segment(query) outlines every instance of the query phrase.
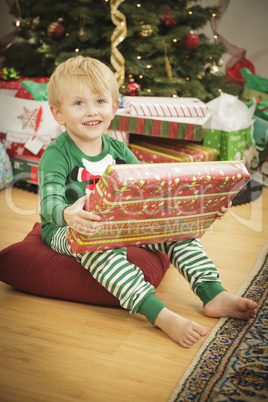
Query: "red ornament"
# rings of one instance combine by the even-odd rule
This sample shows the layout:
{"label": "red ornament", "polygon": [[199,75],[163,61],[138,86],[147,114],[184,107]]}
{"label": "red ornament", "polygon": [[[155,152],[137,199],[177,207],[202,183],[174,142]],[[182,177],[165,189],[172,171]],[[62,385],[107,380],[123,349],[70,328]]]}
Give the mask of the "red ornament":
{"label": "red ornament", "polygon": [[63,38],[65,33],[66,29],[63,24],[62,25],[63,19],[61,18],[59,18],[57,22],[54,22],[49,25],[47,29],[47,32],[48,36],[55,40],[59,40]]}
{"label": "red ornament", "polygon": [[187,49],[191,50],[196,49],[199,45],[200,41],[199,36],[195,34],[192,32],[189,33],[189,34],[184,37],[184,44]]}
{"label": "red ornament", "polygon": [[177,25],[176,16],[170,12],[165,13],[167,14],[162,14],[161,16],[161,20],[164,22],[166,26],[173,25]]}
{"label": "red ornament", "polygon": [[128,89],[128,95],[131,96],[137,96],[138,94],[138,90],[139,92],[140,88],[139,84],[135,83],[134,79],[132,78],[131,77],[129,84],[127,85]]}

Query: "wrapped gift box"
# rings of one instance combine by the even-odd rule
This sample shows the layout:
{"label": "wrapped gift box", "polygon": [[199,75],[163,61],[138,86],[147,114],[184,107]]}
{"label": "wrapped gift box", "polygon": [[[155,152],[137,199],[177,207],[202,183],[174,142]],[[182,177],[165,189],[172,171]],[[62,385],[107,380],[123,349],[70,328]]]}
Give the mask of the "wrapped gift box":
{"label": "wrapped gift box", "polygon": [[242,160],[244,156],[246,150],[255,145],[253,134],[254,133],[253,126],[250,126],[246,128],[239,130],[227,132],[222,130],[204,129],[204,139],[203,144],[207,147],[212,147],[216,149],[218,154],[221,161],[228,160]]}
{"label": "wrapped gift box", "polygon": [[254,138],[256,145],[257,150],[259,151],[263,151],[268,145],[268,120],[265,120],[261,118],[256,117],[256,119],[254,125]]}
{"label": "wrapped gift box", "polygon": [[152,243],[201,237],[215,219],[220,208],[227,205],[250,178],[249,174],[242,162],[203,162],[197,163],[120,165],[109,166],[91,194],[89,203],[86,208],[102,217],[103,226],[97,234],[91,237],[84,236],[70,229],[67,234],[67,238],[74,253],[130,246],[135,246]]}
{"label": "wrapped gift box", "polygon": [[7,80],[9,81],[0,80],[0,89],[7,89],[14,90],[18,90],[22,88],[21,81],[26,81],[26,80],[40,83],[44,83],[49,81],[49,77],[35,78],[37,77],[27,77],[19,76],[21,77],[17,80]]}
{"label": "wrapped gift box", "polygon": [[195,162],[214,161],[216,157],[217,150],[212,148],[206,147],[202,145],[179,140],[170,141],[166,140],[154,141],[154,143],[152,139],[146,139],[146,141],[138,141],[135,143],[128,144],[131,150],[141,162],[152,163],[161,163],[184,162]]}
{"label": "wrapped gift box", "polygon": [[255,109],[255,104],[249,108],[236,97],[228,94],[221,93],[219,97],[211,101],[207,104],[211,112],[211,116],[203,127],[203,132],[204,138],[203,145],[210,147],[216,148],[219,156],[219,160],[241,160],[244,158],[245,152],[255,145],[253,137],[253,125],[254,121],[253,117]]}
{"label": "wrapped gift box", "polygon": [[208,114],[204,117],[162,117],[140,116],[129,114],[124,108],[118,110],[110,126],[110,129],[115,130],[119,130],[132,133],[156,137],[183,139],[189,141],[197,141],[201,142],[203,138],[203,127],[209,118],[210,114]]}
{"label": "wrapped gift box", "polygon": [[8,184],[12,181],[13,177],[12,167],[10,159],[6,152],[5,148],[3,146],[1,142],[0,144],[0,190],[8,186]]}
{"label": "wrapped gift box", "polygon": [[208,108],[203,102],[196,98],[184,98],[178,97],[174,98],[168,97],[148,97],[130,96],[123,98],[123,103],[124,107],[130,114],[138,116],[175,117],[202,117],[206,116],[209,112]]}
{"label": "wrapped gift box", "polygon": [[115,130],[108,130],[104,133],[108,136],[116,139],[120,141],[125,143],[128,147],[129,141],[129,133],[123,131]]}
{"label": "wrapped gift box", "polygon": [[144,163],[168,163],[187,162],[191,160],[186,155],[177,153],[171,151],[167,152],[160,147],[155,145],[154,149],[149,149],[151,148],[146,146],[149,144],[142,142],[138,144],[129,144],[129,149],[134,153],[138,160]]}
{"label": "wrapped gift box", "polygon": [[40,160],[40,158],[35,157],[31,157],[24,155],[16,155],[11,159],[13,170],[14,180],[15,182],[22,181],[23,181],[34,184],[38,184],[38,167]]}
{"label": "wrapped gift box", "polygon": [[[17,154],[22,154],[30,156],[36,156],[40,157],[49,143],[59,135],[65,129],[54,120],[47,101],[39,101],[15,97],[17,91],[1,89],[0,92],[0,141],[4,144],[10,159]],[[32,140],[36,139],[34,144]]]}

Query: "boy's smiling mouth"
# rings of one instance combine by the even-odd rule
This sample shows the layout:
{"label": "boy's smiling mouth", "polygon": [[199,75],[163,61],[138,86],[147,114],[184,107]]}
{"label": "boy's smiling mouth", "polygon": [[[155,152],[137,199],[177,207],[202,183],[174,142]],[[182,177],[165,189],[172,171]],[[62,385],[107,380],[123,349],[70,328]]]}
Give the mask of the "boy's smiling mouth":
{"label": "boy's smiling mouth", "polygon": [[100,124],[100,121],[89,121],[91,122],[87,122],[83,123],[83,125],[87,125],[92,126]]}

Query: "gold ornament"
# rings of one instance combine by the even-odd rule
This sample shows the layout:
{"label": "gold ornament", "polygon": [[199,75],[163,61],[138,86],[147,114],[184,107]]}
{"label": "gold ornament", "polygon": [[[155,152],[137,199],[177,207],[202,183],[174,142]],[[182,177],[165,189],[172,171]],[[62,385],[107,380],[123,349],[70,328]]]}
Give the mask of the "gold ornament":
{"label": "gold ornament", "polygon": [[166,44],[164,43],[165,59],[165,69],[167,77],[170,79],[172,78],[172,69],[167,55],[167,51]]}
{"label": "gold ornament", "polygon": [[27,29],[30,28],[31,24],[30,20],[27,19],[24,24],[24,25]]}
{"label": "gold ornament", "polygon": [[64,26],[63,25],[63,18],[58,18],[58,21],[53,22],[48,26],[47,31],[48,36],[53,38],[54,39],[61,39],[64,35],[66,30]]}
{"label": "gold ornament", "polygon": [[145,24],[141,26],[142,30],[139,34],[140,35],[143,37],[148,37],[152,34],[153,30],[151,26],[152,25],[146,24]]}
{"label": "gold ornament", "polygon": [[85,18],[82,14],[82,16],[80,16],[80,28],[78,32],[78,36],[82,37],[83,36],[85,35],[85,29],[84,31],[85,23]]}
{"label": "gold ornament", "polygon": [[223,66],[224,63],[223,58],[220,58],[217,63],[217,64],[219,67]]}
{"label": "gold ornament", "polygon": [[219,73],[219,67],[215,64],[217,63],[213,63],[211,66],[207,67],[206,72],[205,70],[206,74],[218,75]]}
{"label": "gold ornament", "polygon": [[171,79],[172,77],[172,70],[171,66],[169,62],[169,60],[167,56],[165,56],[165,70],[168,78]]}
{"label": "gold ornament", "polygon": [[123,84],[125,80],[125,60],[123,56],[116,47],[127,37],[126,17],[118,10],[119,5],[125,0],[111,0],[110,5],[111,19],[116,27],[113,32],[111,38],[111,55],[110,59],[111,63],[115,70],[115,74],[119,87]]}
{"label": "gold ornament", "polygon": [[210,74],[217,75],[219,73],[219,69],[217,65],[214,63],[213,64],[210,68]]}
{"label": "gold ornament", "polygon": [[37,16],[37,17],[33,19],[32,24],[33,22],[33,25],[37,27],[40,23],[40,16]]}
{"label": "gold ornament", "polygon": [[85,32],[83,28],[81,27],[78,32],[78,36],[80,36],[81,37],[85,35]]}

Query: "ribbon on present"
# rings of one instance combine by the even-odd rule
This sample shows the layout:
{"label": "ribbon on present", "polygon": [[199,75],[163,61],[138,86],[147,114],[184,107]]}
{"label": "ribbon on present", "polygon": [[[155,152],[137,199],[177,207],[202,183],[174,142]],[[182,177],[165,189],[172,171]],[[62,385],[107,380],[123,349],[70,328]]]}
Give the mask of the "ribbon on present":
{"label": "ribbon on present", "polygon": [[20,77],[18,72],[13,68],[11,68],[3,67],[0,72],[0,79],[5,81],[12,80],[18,80]]}
{"label": "ribbon on present", "polygon": [[125,60],[123,56],[116,47],[127,37],[126,17],[117,9],[124,0],[111,0],[110,3],[111,19],[116,27],[113,32],[111,38],[111,55],[110,59],[112,66],[116,69],[115,75],[119,86],[123,84],[125,79]]}
{"label": "ribbon on present", "polygon": [[35,129],[35,133],[37,133],[41,120],[42,114],[42,106],[41,106],[38,111],[38,113],[36,119]]}

